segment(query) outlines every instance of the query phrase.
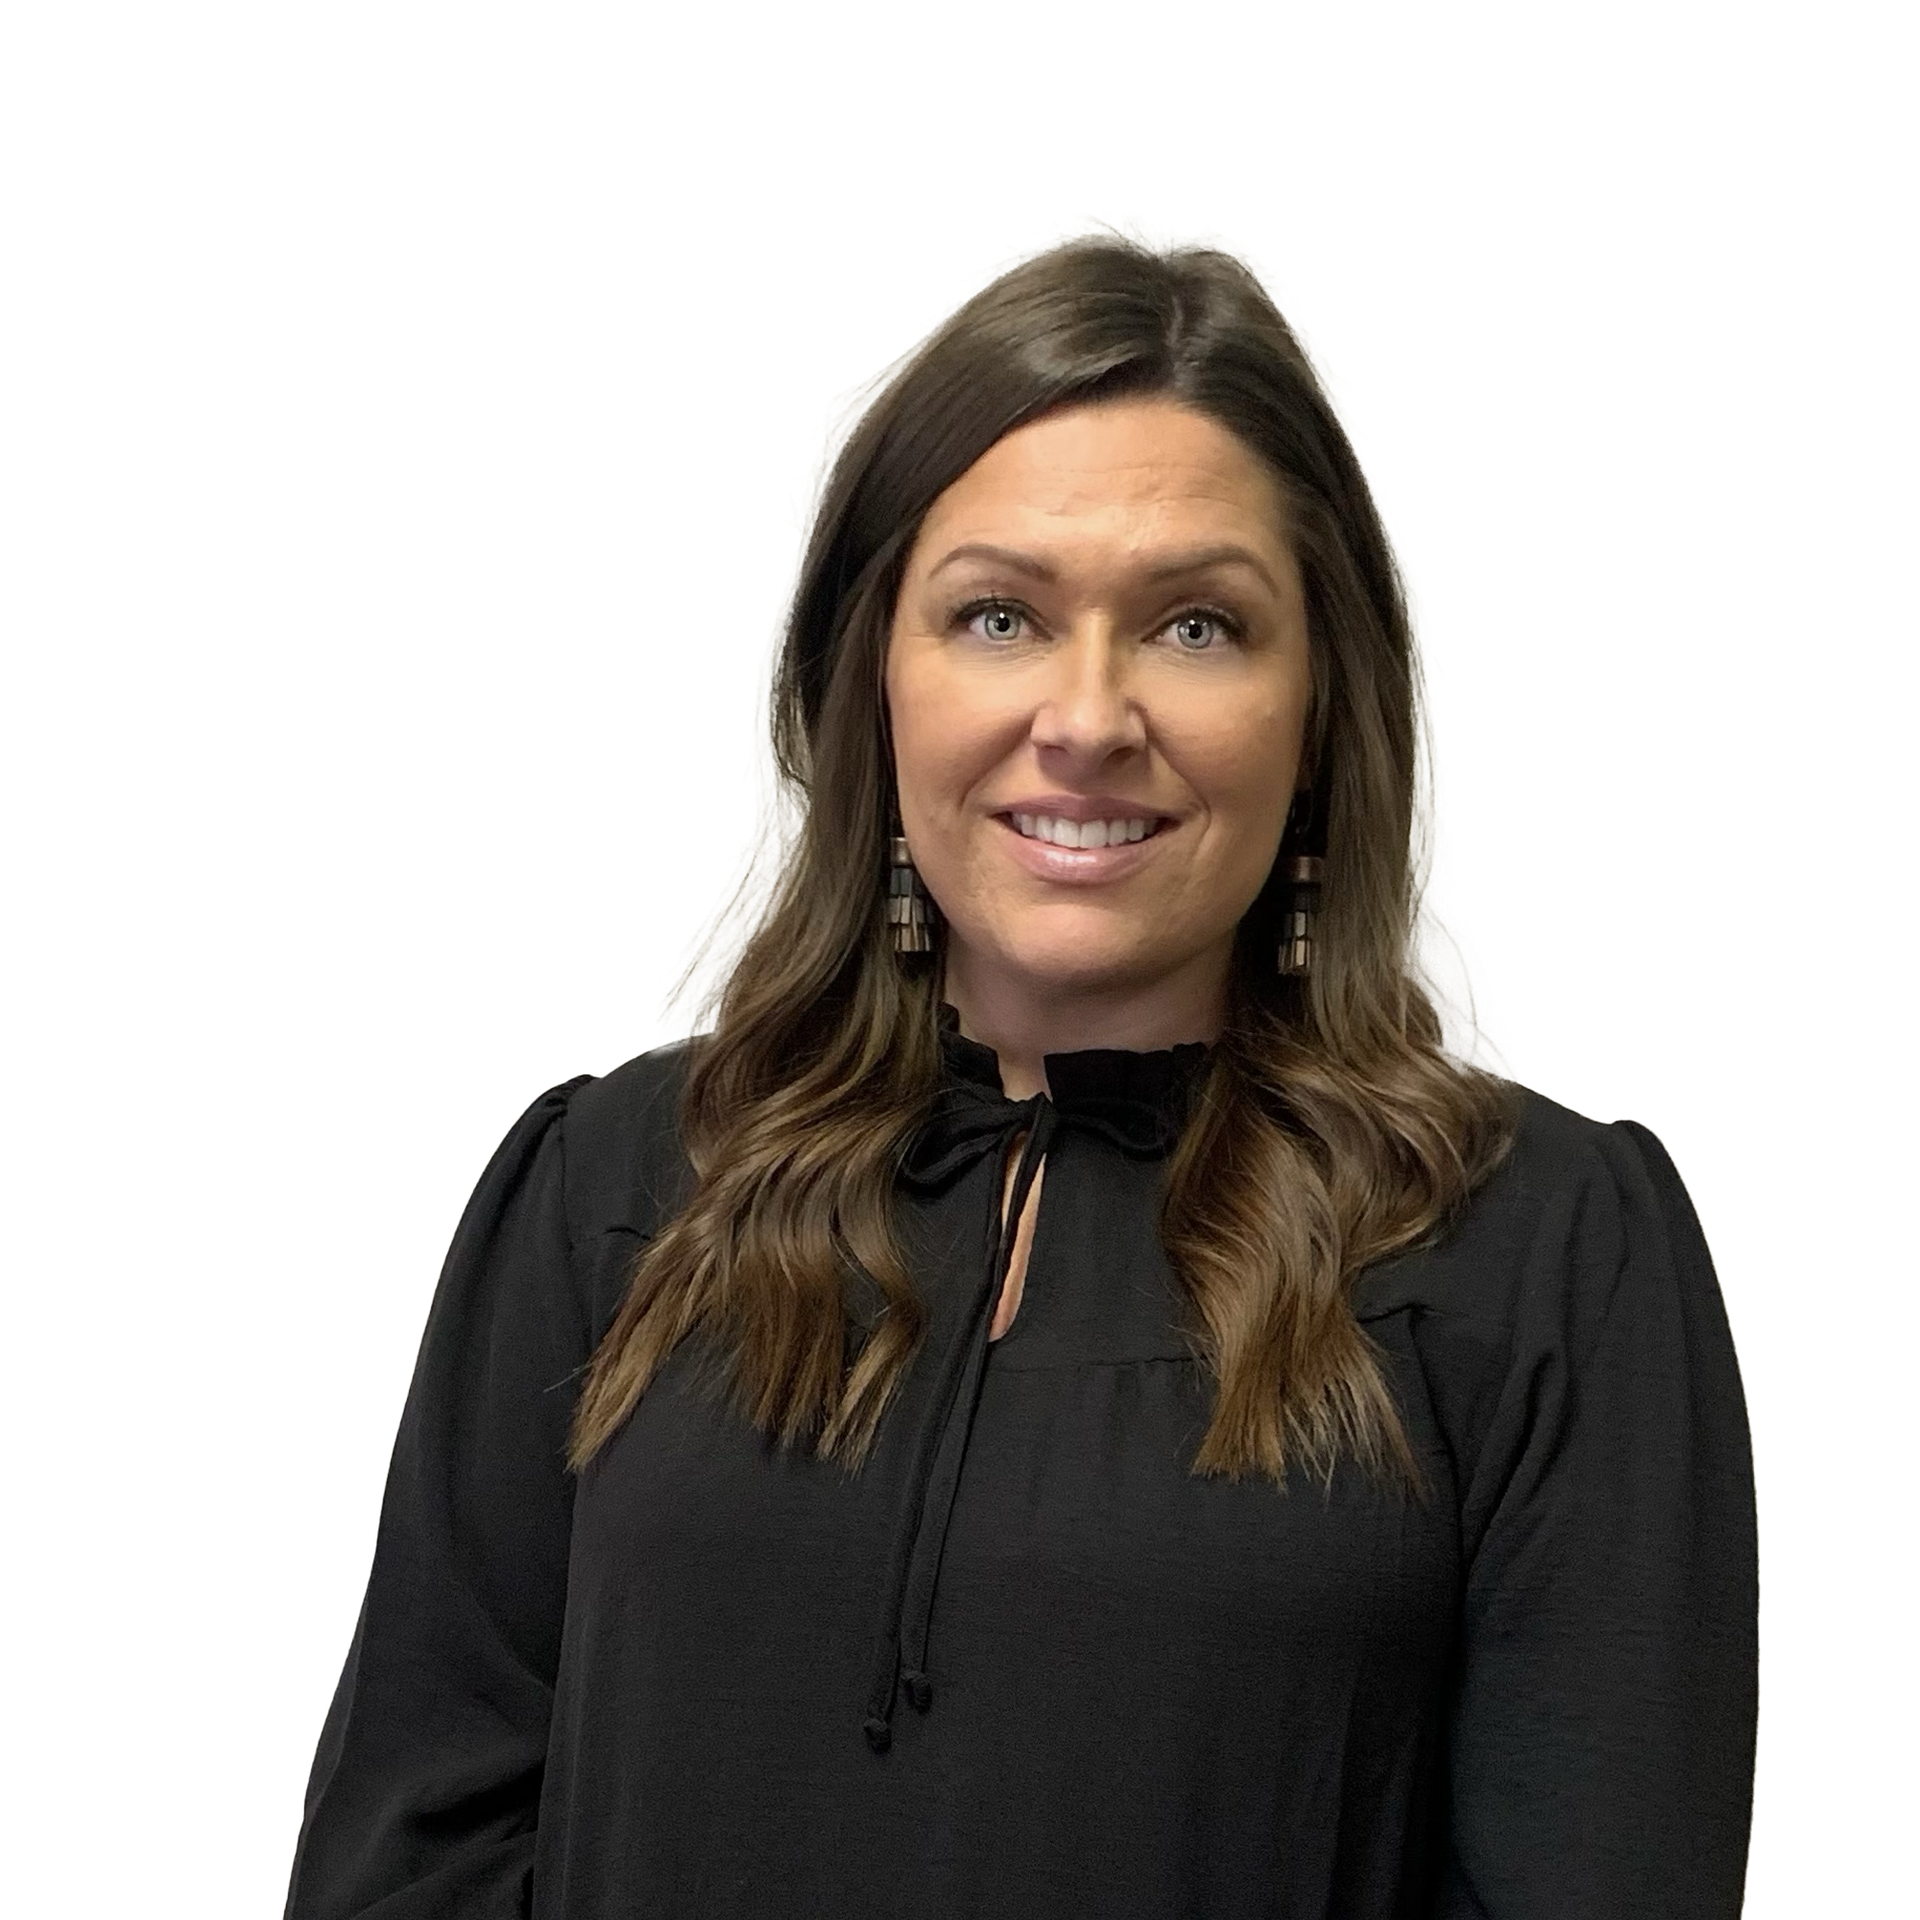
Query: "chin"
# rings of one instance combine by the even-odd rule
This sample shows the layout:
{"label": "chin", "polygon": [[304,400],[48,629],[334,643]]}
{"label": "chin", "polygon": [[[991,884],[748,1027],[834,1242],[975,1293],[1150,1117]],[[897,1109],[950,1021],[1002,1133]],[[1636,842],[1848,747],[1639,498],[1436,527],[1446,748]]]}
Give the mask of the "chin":
{"label": "chin", "polygon": [[1148,982],[1177,968],[1183,955],[1154,953],[1148,941],[1114,937],[1112,929],[1089,929],[1078,933],[1056,928],[1044,936],[997,944],[987,949],[987,965],[1021,981],[1028,990],[1049,993],[1096,992]]}

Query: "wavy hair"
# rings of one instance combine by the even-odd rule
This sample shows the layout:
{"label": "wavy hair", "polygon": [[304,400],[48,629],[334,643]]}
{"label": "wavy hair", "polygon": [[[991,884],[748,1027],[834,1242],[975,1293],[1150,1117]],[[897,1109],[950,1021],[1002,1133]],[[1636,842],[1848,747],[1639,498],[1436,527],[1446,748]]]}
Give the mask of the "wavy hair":
{"label": "wavy hair", "polygon": [[[906,556],[933,501],[1005,434],[1049,411],[1124,396],[1170,397],[1235,433],[1278,478],[1306,591],[1313,688],[1307,731],[1311,845],[1281,843],[1270,878],[1238,928],[1226,1016],[1165,1175],[1160,1236],[1189,1309],[1189,1338],[1215,1384],[1214,1409],[1191,1470],[1285,1480],[1295,1464],[1324,1479],[1343,1456],[1418,1485],[1420,1478],[1377,1352],[1352,1313],[1348,1288],[1361,1268],[1437,1233],[1499,1159],[1512,1132],[1510,1089],[1445,1054],[1438,1017],[1413,972],[1418,669],[1395,561],[1358,463],[1300,345],[1251,272],[1231,255],[1192,248],[1161,252],[1104,236],[1067,243],[1015,267],[967,302],[903,363],[855,426],[828,474],[774,673],[771,731],[780,779],[798,803],[799,831],[770,904],[719,993],[715,1026],[692,1044],[678,1121],[695,1180],[690,1199],[640,1252],[621,1306],[593,1356],[576,1412],[569,1458],[581,1469],[615,1433],[675,1346],[697,1330],[727,1359],[735,1406],[765,1432],[857,1469],[927,1321],[890,1229],[894,1175],[939,1081],[939,966],[895,956],[883,907],[895,789],[882,686],[886,649]],[[1290,855],[1321,853],[1325,875],[1310,974],[1284,977],[1274,964]],[[847,1279],[857,1268],[877,1286],[883,1308],[855,1340]]]}

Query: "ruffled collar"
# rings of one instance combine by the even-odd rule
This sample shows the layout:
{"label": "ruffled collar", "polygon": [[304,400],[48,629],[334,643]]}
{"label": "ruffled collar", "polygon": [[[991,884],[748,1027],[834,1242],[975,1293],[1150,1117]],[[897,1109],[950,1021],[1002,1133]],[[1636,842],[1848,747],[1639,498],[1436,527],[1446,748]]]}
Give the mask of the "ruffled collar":
{"label": "ruffled collar", "polygon": [[1132,1156],[1143,1158],[1163,1157],[1177,1143],[1212,1048],[1198,1041],[1160,1050],[1093,1049],[1047,1054],[1043,1061],[1049,1092],[1016,1102],[1004,1092],[995,1050],[960,1033],[957,1010],[944,1001],[938,1010],[942,1081],[929,1115],[911,1143],[902,1170],[910,1184],[926,1187],[942,1184],[1032,1120],[1043,1102],[1053,1108],[1057,1121],[1095,1131]]}

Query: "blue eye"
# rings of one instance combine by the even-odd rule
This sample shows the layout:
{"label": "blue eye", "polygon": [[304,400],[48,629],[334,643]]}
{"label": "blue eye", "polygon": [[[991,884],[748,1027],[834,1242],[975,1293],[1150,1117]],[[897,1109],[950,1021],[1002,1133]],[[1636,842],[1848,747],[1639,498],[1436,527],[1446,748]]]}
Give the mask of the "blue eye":
{"label": "blue eye", "polygon": [[1183,648],[1190,651],[1208,650],[1216,640],[1228,637],[1227,625],[1220,616],[1201,609],[1190,609],[1171,623],[1171,630]]}
{"label": "blue eye", "polygon": [[[1019,602],[990,595],[985,599],[976,599],[952,610],[952,624],[956,626],[976,619],[983,614],[1007,614],[1018,620],[1025,620],[1028,611]],[[1222,607],[1199,607],[1182,608],[1166,625],[1177,626],[1188,620],[1210,620],[1238,645],[1246,635],[1246,626]],[[1219,653],[1219,647],[1190,647],[1181,640],[1182,653]],[[1013,639],[1009,634],[983,634],[980,639]]]}
{"label": "blue eye", "polygon": [[1024,617],[1018,609],[1001,603],[989,603],[970,610],[967,625],[969,629],[978,633],[981,638],[992,641],[1006,641],[1017,637]]}

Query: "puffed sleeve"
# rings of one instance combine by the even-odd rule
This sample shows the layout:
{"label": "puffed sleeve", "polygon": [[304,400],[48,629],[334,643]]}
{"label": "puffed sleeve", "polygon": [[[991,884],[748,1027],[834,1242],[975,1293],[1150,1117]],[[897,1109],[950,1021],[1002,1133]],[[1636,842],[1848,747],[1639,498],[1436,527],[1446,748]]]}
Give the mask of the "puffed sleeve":
{"label": "puffed sleeve", "polygon": [[1757,1576],[1754,1489],[1745,1402],[1723,1301],[1694,1211],[1664,1148],[1645,1128],[1626,1122],[1596,1130],[1587,1169],[1544,1209],[1518,1297],[1510,1362],[1463,1500],[1463,1544],[1469,1556],[1460,1669],[1450,1726],[1450,1829],[1440,1920],[1734,1920],[1741,1908],[1749,1828],[1756,1709]]}
{"label": "puffed sleeve", "polygon": [[573,1492],[563,1455],[581,1367],[590,1353],[591,1315],[572,1268],[565,1202],[565,1113],[577,1080],[540,1096],[512,1128],[486,1168],[458,1224],[430,1310],[392,1456],[366,1594],[312,1767],[286,1908],[287,1919],[502,1920],[527,1914],[536,1822],[565,1601]]}

